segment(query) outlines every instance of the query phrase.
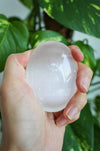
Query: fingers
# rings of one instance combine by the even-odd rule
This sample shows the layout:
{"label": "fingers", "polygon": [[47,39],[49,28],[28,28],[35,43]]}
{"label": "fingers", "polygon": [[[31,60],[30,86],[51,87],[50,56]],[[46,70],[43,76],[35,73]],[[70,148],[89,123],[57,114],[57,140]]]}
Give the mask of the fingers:
{"label": "fingers", "polygon": [[[77,86],[80,92],[86,93],[88,91],[89,87],[92,77],[93,73],[91,69],[87,66],[81,63],[78,63],[78,68],[77,81],[76,79]],[[72,45],[68,47],[70,48],[73,58],[77,61],[78,62],[79,62],[83,60],[83,54],[78,46]]]}
{"label": "fingers", "polygon": [[6,62],[6,63],[4,71],[4,76],[3,80],[7,78],[7,79],[11,80],[9,79],[17,79],[21,78],[21,79],[25,77],[25,72],[24,68],[25,68],[27,64],[32,51],[33,50],[30,50],[23,53],[13,54],[12,54],[9,56]]}
{"label": "fingers", "polygon": [[78,62],[83,61],[83,59],[84,57],[82,52],[79,47],[75,45],[72,45],[68,47],[70,48],[73,58]]}
{"label": "fingers", "polygon": [[78,91],[77,92],[72,98],[69,102],[65,109],[64,108],[64,112],[63,113],[65,117],[67,117],[71,120],[75,119],[75,117],[78,113],[79,115],[79,113],[83,108],[86,104],[87,103],[87,99],[86,94],[82,93]]}
{"label": "fingers", "polygon": [[86,93],[88,91],[89,87],[93,74],[92,70],[87,66],[81,63],[79,63],[78,66],[78,70],[77,77],[76,81],[78,90],[81,92]]}
{"label": "fingers", "polygon": [[58,127],[65,126],[68,124],[69,124],[79,119],[80,115],[80,111],[75,117],[73,120],[68,119],[66,116],[66,119],[62,113],[58,119],[57,118],[56,124]]}
{"label": "fingers", "polygon": [[[84,94],[88,91],[89,87],[92,77],[93,73],[91,69],[87,66],[81,63],[78,63],[78,70],[76,82],[78,90],[77,92],[72,98],[69,102],[65,109],[63,109],[65,110],[54,114],[55,118],[55,121],[58,126],[65,126],[67,124],[71,123],[75,121],[79,118],[80,114],[81,111],[87,102],[86,94]],[[83,55],[80,49],[79,48],[79,47],[73,45],[68,47],[70,48],[73,58],[78,62],[79,62],[83,60]]]}
{"label": "fingers", "polygon": [[86,104],[87,102],[86,94],[84,94],[78,91],[72,98],[69,102],[68,104],[61,115],[58,117],[57,117],[56,121],[55,121],[58,126],[65,126],[65,125],[73,122],[79,118],[80,114],[80,112]]}
{"label": "fingers", "polygon": [[[76,79],[77,86],[80,91],[81,92],[86,93],[88,91],[89,87],[92,77],[93,73],[91,69],[87,66],[81,63],[78,63],[78,68],[77,81]],[[82,61],[84,57],[83,58],[83,54],[79,47],[74,45],[69,46],[70,49],[73,57],[77,62],[81,62]]]}
{"label": "fingers", "polygon": [[62,110],[60,111],[52,113],[54,114],[54,118],[56,119],[62,114],[64,110]]}

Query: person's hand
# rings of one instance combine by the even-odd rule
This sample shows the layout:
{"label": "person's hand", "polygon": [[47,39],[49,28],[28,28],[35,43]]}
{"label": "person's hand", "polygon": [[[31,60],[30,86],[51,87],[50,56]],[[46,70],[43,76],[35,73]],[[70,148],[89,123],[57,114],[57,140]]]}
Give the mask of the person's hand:
{"label": "person's hand", "polygon": [[92,72],[90,68],[79,62],[83,60],[83,55],[79,48],[76,46],[71,45],[73,46],[70,46],[71,51],[74,58],[78,63],[78,68],[79,66],[77,77],[77,86],[78,90],[76,94],[75,94],[69,102],[65,109],[59,112],[55,113],[48,113],[43,111],[40,106],[37,100],[34,96],[34,94],[32,90],[28,84],[26,83],[25,76],[25,69],[30,56],[32,51],[26,51],[25,53],[13,54],[9,56],[6,63],[2,85],[0,87],[0,105],[2,117],[3,125],[3,134],[1,146],[1,150],[4,151],[61,151],[63,140],[65,128],[66,125],[73,122],[79,118],[80,112],[87,102],[86,93],[88,90],[92,76]]}

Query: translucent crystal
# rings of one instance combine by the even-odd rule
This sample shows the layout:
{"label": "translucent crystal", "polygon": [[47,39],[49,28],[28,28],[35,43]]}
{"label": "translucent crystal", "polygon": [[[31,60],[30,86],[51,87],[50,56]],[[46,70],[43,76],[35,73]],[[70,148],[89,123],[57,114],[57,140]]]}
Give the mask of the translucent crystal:
{"label": "translucent crystal", "polygon": [[44,111],[52,112],[56,112],[61,110],[64,109],[71,98],[75,93],[77,89],[76,84],[76,79],[78,67],[77,63],[73,58],[70,50],[67,46],[62,43],[54,41],[49,41],[41,44],[36,48],[33,51],[29,61],[26,68],[26,80],[27,82],[33,90],[33,92],[35,96],[39,102],[41,106]]}

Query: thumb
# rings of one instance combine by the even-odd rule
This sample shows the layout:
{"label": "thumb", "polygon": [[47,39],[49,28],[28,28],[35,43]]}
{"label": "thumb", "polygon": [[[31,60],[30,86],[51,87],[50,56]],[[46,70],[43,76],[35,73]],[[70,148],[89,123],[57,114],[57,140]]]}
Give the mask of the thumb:
{"label": "thumb", "polygon": [[21,80],[25,79],[25,69],[29,59],[32,52],[32,50],[31,50],[24,52],[24,53],[12,54],[9,56],[6,62],[5,68],[4,71],[3,81],[8,80],[12,80],[10,81],[19,79]]}

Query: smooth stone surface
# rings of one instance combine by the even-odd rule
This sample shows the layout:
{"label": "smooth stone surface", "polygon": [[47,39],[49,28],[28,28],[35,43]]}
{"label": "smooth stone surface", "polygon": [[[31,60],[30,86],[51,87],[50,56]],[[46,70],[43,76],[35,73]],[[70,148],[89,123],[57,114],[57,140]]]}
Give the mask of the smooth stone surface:
{"label": "smooth stone surface", "polygon": [[49,41],[41,44],[36,48],[33,51],[29,61],[26,68],[26,80],[27,82],[33,90],[33,92],[35,96],[39,102],[41,106],[44,111],[52,112],[56,112],[61,110],[64,109],[71,98],[75,93],[77,90],[76,83],[76,79],[78,67],[77,63],[73,58],[70,50],[67,46],[62,43],[54,41]]}

